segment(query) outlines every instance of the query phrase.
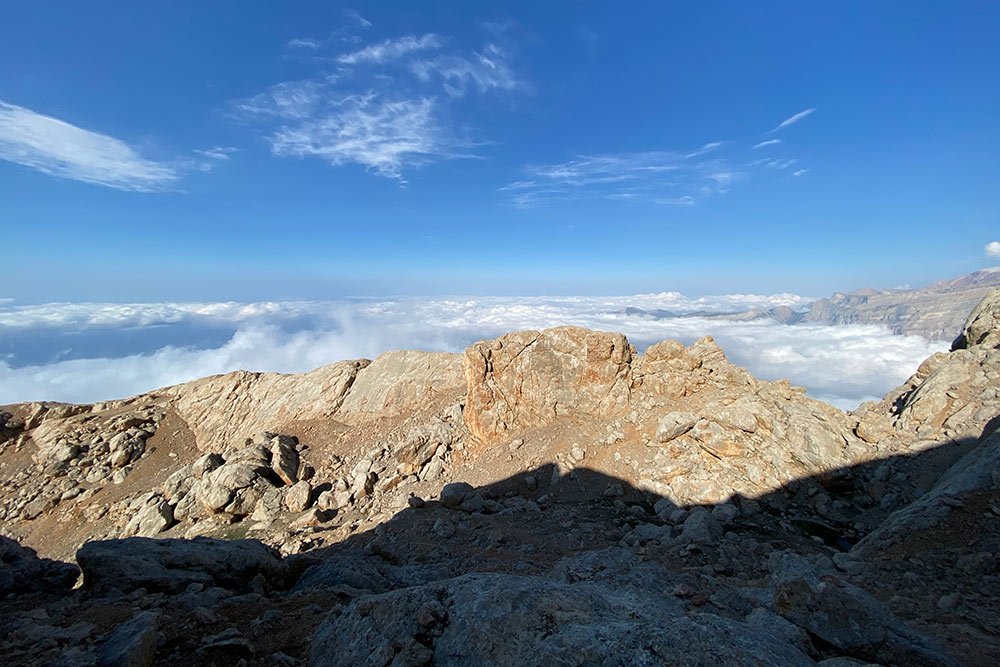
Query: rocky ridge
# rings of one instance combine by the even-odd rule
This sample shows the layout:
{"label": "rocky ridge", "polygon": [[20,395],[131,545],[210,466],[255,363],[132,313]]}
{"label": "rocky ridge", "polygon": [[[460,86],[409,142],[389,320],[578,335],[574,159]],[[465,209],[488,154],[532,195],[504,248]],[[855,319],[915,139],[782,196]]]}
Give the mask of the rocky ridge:
{"label": "rocky ridge", "polygon": [[783,382],[763,382],[730,362],[710,337],[688,346],[666,340],[640,354],[622,335],[569,327],[510,334],[470,346],[463,355],[394,351],[376,359],[340,362],[303,375],[232,373],[103,404],[76,406],[46,403],[8,406],[0,414],[0,531],[13,538],[0,543],[1,646],[12,659],[53,664],[234,664],[561,664],[810,664],[848,660],[890,664],[992,664],[1000,659],[1000,476],[1000,289],[975,308],[951,352],[932,356],[908,381],[879,401],[846,414]]}

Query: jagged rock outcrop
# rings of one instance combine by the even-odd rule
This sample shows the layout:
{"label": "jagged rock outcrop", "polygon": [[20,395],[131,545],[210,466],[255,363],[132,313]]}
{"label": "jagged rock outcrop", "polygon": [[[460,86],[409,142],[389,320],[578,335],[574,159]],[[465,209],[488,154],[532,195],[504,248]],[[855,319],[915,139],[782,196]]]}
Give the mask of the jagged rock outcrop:
{"label": "jagged rock outcrop", "polygon": [[562,415],[577,414],[606,418],[619,415],[627,408],[633,383],[631,363],[636,351],[621,334],[598,332],[576,327],[559,327],[542,331],[522,331],[474,344],[467,349],[463,361],[467,390],[467,401],[464,415],[466,424],[473,436],[485,441],[497,439],[515,428],[545,424]]}
{"label": "jagged rock outcrop", "polygon": [[1000,347],[1000,289],[994,289],[985,296],[970,314],[968,319],[961,332],[953,344],[953,350],[964,349],[971,347]]}

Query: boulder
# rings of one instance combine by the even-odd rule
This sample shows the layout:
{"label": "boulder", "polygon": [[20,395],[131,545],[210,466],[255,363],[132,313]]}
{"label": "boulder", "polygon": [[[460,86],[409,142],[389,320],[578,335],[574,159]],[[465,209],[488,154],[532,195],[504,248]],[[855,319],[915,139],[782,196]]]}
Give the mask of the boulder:
{"label": "boulder", "polygon": [[312,498],[312,488],[310,482],[302,480],[284,490],[284,503],[290,512],[302,512],[310,507]]}
{"label": "boulder", "polygon": [[245,590],[254,576],[261,574],[275,588],[283,588],[287,567],[275,550],[255,540],[219,540],[199,537],[189,540],[177,539],[135,538],[86,542],[75,555],[83,575],[83,587],[100,595],[116,589],[126,593],[143,588],[150,592],[179,593],[193,583],[206,587],[216,586],[237,591]]}
{"label": "boulder", "polygon": [[474,494],[474,488],[469,484],[465,482],[454,482],[444,486],[440,494],[440,502],[442,506],[452,508],[458,507],[468,497]]}

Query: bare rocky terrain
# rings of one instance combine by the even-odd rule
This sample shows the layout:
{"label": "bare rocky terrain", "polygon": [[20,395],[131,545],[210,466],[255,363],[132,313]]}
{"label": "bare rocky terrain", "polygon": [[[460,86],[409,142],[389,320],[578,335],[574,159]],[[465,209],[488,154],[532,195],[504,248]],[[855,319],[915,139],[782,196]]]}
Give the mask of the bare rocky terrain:
{"label": "bare rocky terrain", "polygon": [[343,361],[300,375],[236,372],[95,405],[21,404],[0,408],[0,646],[9,664],[94,665],[429,665],[651,665],[783,664],[996,665],[1000,660],[1000,289],[985,292],[949,353],[936,354],[882,401],[846,413],[809,397],[786,381],[764,382],[731,363],[710,337],[690,345],[664,340],[639,354],[623,335],[569,327],[514,333],[472,345],[463,354],[391,352],[372,360]]}

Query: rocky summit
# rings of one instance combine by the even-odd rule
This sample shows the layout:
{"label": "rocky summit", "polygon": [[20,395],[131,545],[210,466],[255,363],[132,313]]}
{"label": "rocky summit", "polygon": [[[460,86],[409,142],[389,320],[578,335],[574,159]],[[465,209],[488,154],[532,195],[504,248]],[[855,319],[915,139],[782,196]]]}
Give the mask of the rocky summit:
{"label": "rocky summit", "polygon": [[0,647],[7,664],[88,665],[861,665],[1000,665],[1000,291],[994,289],[974,309],[951,351],[928,358],[911,378],[881,399],[845,413],[784,382],[763,382],[732,363],[710,337],[688,346],[666,340],[639,353],[623,335],[570,327],[517,332],[474,344],[462,354],[391,352],[370,360],[343,361],[300,375],[236,372],[95,405],[21,404],[0,408]]}

